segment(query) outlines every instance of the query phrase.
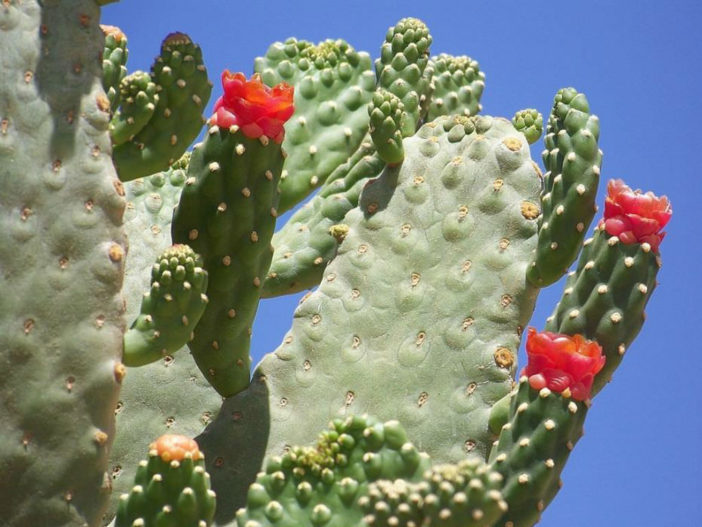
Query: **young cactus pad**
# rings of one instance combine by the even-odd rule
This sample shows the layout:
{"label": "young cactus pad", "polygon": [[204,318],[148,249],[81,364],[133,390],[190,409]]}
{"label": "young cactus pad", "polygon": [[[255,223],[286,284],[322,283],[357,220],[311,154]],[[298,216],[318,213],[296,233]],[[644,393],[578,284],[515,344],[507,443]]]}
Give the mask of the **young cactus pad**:
{"label": "young cactus pad", "polygon": [[115,527],[208,527],[212,522],[215,510],[215,494],[210,488],[210,479],[204,467],[204,457],[195,441],[185,436],[168,434],[160,437],[149,446],[149,459],[140,462],[131,492],[121,495],[115,523]]}
{"label": "young cactus pad", "polygon": [[152,267],[152,276],[150,289],[142,298],[141,313],[125,336],[125,347],[123,361],[127,366],[139,366],[153,362],[175,352],[191,339],[193,330],[201,318],[207,304],[206,290],[207,286],[207,274],[200,266],[200,258],[188,245],[174,245],[159,255],[156,262]]}
{"label": "young cactus pad", "polygon": [[288,153],[283,177],[280,183],[281,198],[278,207],[281,213],[290,209],[322,184],[337,166],[344,162],[358,147],[366,133],[368,126],[368,117],[366,107],[375,88],[375,79],[371,69],[371,60],[367,53],[358,52],[343,40],[329,40],[316,44],[291,38],[283,43],[279,42],[272,44],[265,56],[256,59],[254,68],[261,76],[264,82],[271,87],[283,82],[295,87],[295,113],[287,127],[287,132],[283,147]]}

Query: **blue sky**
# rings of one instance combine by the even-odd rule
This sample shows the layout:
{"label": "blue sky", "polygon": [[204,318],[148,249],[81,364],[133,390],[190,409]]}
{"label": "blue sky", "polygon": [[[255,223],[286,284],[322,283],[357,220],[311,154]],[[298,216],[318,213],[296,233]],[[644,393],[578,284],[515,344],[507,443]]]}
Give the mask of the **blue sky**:
{"label": "blue sky", "polygon": [[[661,249],[664,266],[659,276],[660,285],[646,310],[650,318],[609,386],[596,399],[586,424],[586,435],[577,446],[564,473],[565,485],[539,525],[576,527],[609,526],[661,527],[696,524],[702,516],[702,454],[702,397],[699,390],[698,345],[691,329],[702,327],[700,311],[701,275],[690,267],[702,259],[701,243],[695,242],[698,204],[702,191],[699,172],[701,147],[694,138],[702,115],[702,46],[699,40],[702,4],[692,0],[555,2],[535,1],[371,1],[321,2],[205,0],[196,3],[179,0],[122,0],[103,9],[103,23],[118,25],[128,34],[130,53],[129,70],[148,69],[163,37],[171,31],[185,31],[201,45],[214,87],[212,102],[220,95],[219,74],[224,68],[251,73],[254,57],[263,54],[271,42],[292,36],[313,41],[341,37],[375,57],[387,28],[406,15],[425,20],[434,37],[433,53],[467,54],[479,61],[487,77],[483,99],[484,113],[511,117],[516,110],[534,106],[547,116],[554,93],[563,86],[573,86],[587,94],[592,109],[601,119],[602,181],[622,177],[632,186],[668,195],[675,212]],[[278,345],[288,327],[298,297],[262,302],[254,332],[253,351],[255,360]],[[532,323],[539,328],[561,294],[561,284],[542,292]],[[533,147],[534,159],[539,159],[540,143]]]}

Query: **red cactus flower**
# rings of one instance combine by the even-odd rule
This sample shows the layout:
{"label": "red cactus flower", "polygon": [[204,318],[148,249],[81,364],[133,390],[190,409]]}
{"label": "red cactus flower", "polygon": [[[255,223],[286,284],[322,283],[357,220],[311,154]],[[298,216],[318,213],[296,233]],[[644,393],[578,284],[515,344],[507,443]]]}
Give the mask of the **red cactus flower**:
{"label": "red cactus flower", "polygon": [[192,439],[184,435],[172,434],[164,434],[150,445],[150,450],[155,451],[160,456],[163,461],[168,462],[175,460],[182,461],[188,455],[194,460],[202,459],[203,455],[200,451],[197,443]]}
{"label": "red cactus flower", "polygon": [[666,234],[661,231],[673,215],[669,201],[666,196],[658,197],[651,192],[643,193],[639,190],[633,191],[621,180],[610,180],[608,184],[608,195],[605,202],[604,218],[601,222],[608,234],[618,237],[621,242],[626,244],[637,243],[648,243],[655,252]]}
{"label": "red cactus flower", "polygon": [[290,118],[294,111],[293,100],[293,87],[283,83],[271,88],[263,84],[259,74],[254,74],[248,81],[243,73],[232,73],[225,69],[222,75],[222,80],[224,95],[218,99],[214,107],[215,114],[210,118],[210,124],[226,128],[236,124],[248,138],[257,138],[265,136],[279,143],[283,142],[284,134],[284,123]]}
{"label": "red cactus flower", "polygon": [[555,392],[562,393],[568,389],[573,399],[582,401],[589,398],[595,375],[603,368],[606,359],[603,355],[601,346],[595,341],[588,341],[581,335],[571,336],[549,332],[537,332],[535,328],[529,327],[526,345],[528,363],[520,375],[528,376],[531,387],[538,390],[545,387]]}

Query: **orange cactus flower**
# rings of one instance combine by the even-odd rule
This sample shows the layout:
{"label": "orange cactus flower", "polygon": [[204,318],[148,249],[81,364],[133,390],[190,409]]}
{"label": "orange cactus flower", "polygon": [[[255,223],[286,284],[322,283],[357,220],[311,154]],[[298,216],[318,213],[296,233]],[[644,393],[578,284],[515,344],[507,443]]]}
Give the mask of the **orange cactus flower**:
{"label": "orange cactus flower", "polygon": [[204,457],[200,450],[196,441],[184,435],[172,434],[164,434],[158,438],[155,442],[151,443],[150,450],[155,452],[164,462],[177,461],[182,461],[186,456],[190,457],[194,460],[198,460]]}
{"label": "orange cactus flower", "polygon": [[671,218],[672,210],[669,201],[666,196],[658,197],[651,192],[643,193],[639,190],[633,191],[621,180],[610,180],[607,187],[608,193],[605,203],[604,217],[600,224],[604,226],[607,233],[613,236],[617,236],[621,242],[626,244],[637,243],[648,243],[655,252],[666,234],[661,231]]}
{"label": "orange cactus flower", "polygon": [[520,375],[526,375],[532,388],[539,390],[545,387],[554,392],[563,393],[568,390],[573,399],[582,401],[590,398],[591,389],[595,377],[603,367],[606,359],[602,352],[601,346],[595,341],[589,341],[580,335],[571,336],[549,332],[539,332],[531,326],[528,330],[526,349],[529,362]]}
{"label": "orange cactus flower", "polygon": [[235,125],[248,137],[253,139],[265,136],[280,144],[284,140],[284,125],[294,112],[293,99],[293,87],[283,83],[271,88],[263,84],[259,74],[254,74],[248,81],[243,73],[232,73],[225,69],[222,75],[222,80],[224,95],[217,100],[214,107],[215,114],[210,118],[210,124],[225,128]]}

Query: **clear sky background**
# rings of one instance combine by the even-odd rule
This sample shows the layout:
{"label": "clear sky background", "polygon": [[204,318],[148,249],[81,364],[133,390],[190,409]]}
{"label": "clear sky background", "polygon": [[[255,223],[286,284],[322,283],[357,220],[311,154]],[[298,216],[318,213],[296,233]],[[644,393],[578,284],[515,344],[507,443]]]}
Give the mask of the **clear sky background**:
{"label": "clear sky background", "polygon": [[[313,41],[339,37],[376,57],[387,28],[406,15],[425,20],[434,38],[432,53],[468,54],[479,62],[487,77],[482,113],[511,117],[516,110],[534,106],[547,116],[553,96],[560,87],[573,86],[587,94],[592,109],[601,119],[602,181],[622,177],[633,187],[669,195],[675,212],[661,249],[664,265],[659,277],[660,284],[647,308],[649,318],[610,385],[597,397],[586,423],[586,435],[577,446],[563,475],[565,485],[540,522],[543,527],[662,527],[702,525],[702,400],[699,368],[701,349],[696,332],[701,327],[702,271],[693,269],[702,259],[697,230],[700,220],[702,136],[697,135],[702,118],[701,43],[702,3],[695,1],[604,0],[575,2],[517,1],[367,1],[199,0],[122,0],[103,9],[103,22],[120,26],[129,37],[129,70],[148,69],[163,37],[171,31],[185,31],[202,46],[209,73],[215,85],[210,106],[221,93],[219,74],[224,69],[252,73],[253,58],[264,53],[271,42],[292,36]],[[254,332],[253,351],[255,361],[279,344],[290,323],[298,297],[262,302]],[[563,289],[561,283],[543,291],[531,324],[541,328]],[[531,152],[540,164],[541,142]]]}

